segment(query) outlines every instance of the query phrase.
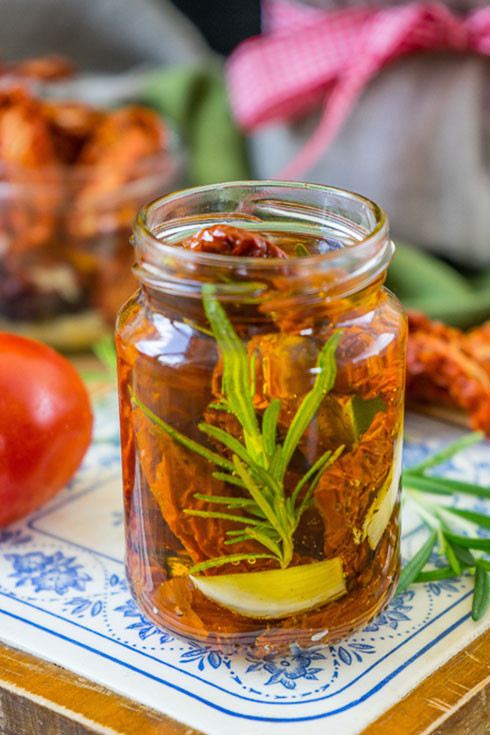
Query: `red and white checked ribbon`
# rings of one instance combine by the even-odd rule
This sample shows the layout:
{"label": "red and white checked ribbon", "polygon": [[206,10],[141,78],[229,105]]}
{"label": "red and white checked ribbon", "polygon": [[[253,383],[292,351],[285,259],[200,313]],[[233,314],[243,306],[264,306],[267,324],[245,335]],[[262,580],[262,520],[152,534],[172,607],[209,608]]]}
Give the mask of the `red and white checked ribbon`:
{"label": "red and white checked ribbon", "polygon": [[490,4],[462,17],[454,14],[440,2],[419,2],[388,8],[359,7],[338,11],[327,11],[297,5],[287,0],[268,0],[263,4],[264,34],[244,42],[233,52],[228,63],[227,74],[232,110],[239,124],[249,132],[268,122],[285,120],[299,115],[324,99],[324,107],[319,126],[294,160],[278,175],[283,178],[298,178],[324,153],[346,119],[363,89],[385,64],[407,54],[422,51],[439,51],[472,52],[490,56]]}

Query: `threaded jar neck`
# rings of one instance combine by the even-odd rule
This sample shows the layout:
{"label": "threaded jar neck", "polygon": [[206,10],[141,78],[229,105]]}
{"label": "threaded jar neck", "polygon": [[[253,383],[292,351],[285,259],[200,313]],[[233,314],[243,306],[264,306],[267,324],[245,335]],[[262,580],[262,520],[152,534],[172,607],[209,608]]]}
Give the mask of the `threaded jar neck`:
{"label": "threaded jar neck", "polygon": [[[224,301],[235,301],[257,299],[274,284],[280,283],[288,295],[311,301],[339,298],[362,290],[382,277],[393,255],[394,247],[389,238],[387,217],[378,206],[362,196],[331,187],[312,184],[270,181],[250,181],[225,183],[188,189],[157,199],[141,210],[136,221],[134,239],[136,260],[135,275],[142,284],[150,289],[201,300],[203,283],[214,283],[216,296]],[[274,237],[294,237],[314,243],[312,254],[300,257],[261,259],[192,251],[180,247],[181,241],[198,231],[215,224],[226,224]]]}

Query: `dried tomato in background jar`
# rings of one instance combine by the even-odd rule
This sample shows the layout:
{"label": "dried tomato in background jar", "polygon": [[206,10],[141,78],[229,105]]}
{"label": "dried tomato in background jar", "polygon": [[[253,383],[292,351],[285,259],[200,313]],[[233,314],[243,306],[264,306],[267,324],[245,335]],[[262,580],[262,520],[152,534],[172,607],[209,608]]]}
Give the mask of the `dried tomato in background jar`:
{"label": "dried tomato in background jar", "polygon": [[80,349],[89,347],[113,322],[119,305],[137,287],[131,272],[133,255],[129,242],[134,217],[144,203],[174,188],[182,176],[182,157],[175,135],[154,111],[138,105],[129,105],[113,110],[96,108],[81,102],[43,99],[33,93],[33,79],[49,80],[71,74],[71,69],[63,59],[51,57],[0,68],[3,78],[0,93],[0,328],[37,337],[59,348]]}
{"label": "dried tomato in background jar", "polygon": [[229,650],[242,646],[259,652],[334,640],[365,624],[390,602],[399,574],[399,489],[402,441],[406,322],[398,302],[382,285],[393,250],[384,213],[368,199],[343,191],[316,185],[274,182],[238,182],[192,189],[162,198],[142,210],[135,225],[136,274],[142,288],[120,310],[116,334],[118,359],[127,545],[127,571],[133,596],[146,616],[175,633]]}

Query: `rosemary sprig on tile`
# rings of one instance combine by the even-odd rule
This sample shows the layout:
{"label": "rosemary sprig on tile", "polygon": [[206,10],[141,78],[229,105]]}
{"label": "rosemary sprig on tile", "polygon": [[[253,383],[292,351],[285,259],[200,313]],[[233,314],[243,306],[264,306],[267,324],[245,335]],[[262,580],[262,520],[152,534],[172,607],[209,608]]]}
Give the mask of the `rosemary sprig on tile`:
{"label": "rosemary sprig on tile", "polygon": [[[428,470],[440,464],[462,450],[484,439],[483,433],[474,432],[453,443],[415,467],[403,472],[402,478],[404,502],[411,504],[430,532],[429,537],[415,555],[403,569],[399,581],[398,592],[404,591],[411,583],[436,581],[461,575],[465,569],[475,576],[475,583],[472,607],[472,616],[475,621],[483,617],[490,604],[490,561],[484,558],[482,554],[490,552],[490,539],[477,534],[479,529],[490,530],[490,515],[456,507],[447,502],[452,496],[461,494],[490,500],[490,488],[429,474]],[[447,566],[424,571],[437,544],[438,554],[446,558]]]}
{"label": "rosemary sprig on tile", "polygon": [[101,368],[96,368],[80,370],[80,375],[87,384],[91,384],[95,382],[117,382],[117,357],[114,339],[112,335],[106,335],[94,344],[92,348],[93,353],[98,359],[101,364]]}

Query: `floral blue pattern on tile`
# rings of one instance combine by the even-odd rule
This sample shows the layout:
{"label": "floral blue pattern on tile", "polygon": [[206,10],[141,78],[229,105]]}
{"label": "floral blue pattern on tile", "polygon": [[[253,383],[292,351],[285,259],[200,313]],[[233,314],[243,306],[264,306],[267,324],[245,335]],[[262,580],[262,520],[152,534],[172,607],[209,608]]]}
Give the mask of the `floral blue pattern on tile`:
{"label": "floral blue pattern on tile", "polygon": [[226,666],[228,663],[228,659],[226,658],[218,651],[209,646],[201,646],[196,643],[190,642],[190,650],[185,651],[180,658],[180,662],[184,664],[197,663],[198,671],[204,671],[207,665],[214,669],[218,669],[224,661]]}
{"label": "floral blue pattern on tile", "polygon": [[34,592],[47,591],[54,591],[59,595],[63,595],[72,588],[84,592],[86,583],[91,580],[90,575],[82,570],[82,564],[76,564],[76,557],[66,557],[60,550],[53,554],[49,555],[42,552],[30,552],[23,554],[8,554],[4,557],[13,564],[14,572],[9,576],[17,578],[16,587],[30,583],[34,587]]}
{"label": "floral blue pattern on tile", "polygon": [[349,666],[356,660],[361,664],[363,661],[363,657],[370,654],[374,654],[376,650],[374,646],[369,644],[350,642],[346,642],[345,644],[329,647],[330,653],[334,656],[334,660],[337,665],[341,662],[345,665]]}
{"label": "floral blue pattern on tile", "polygon": [[401,622],[410,621],[410,613],[414,606],[406,604],[411,601],[416,593],[412,590],[408,589],[394,598],[386,609],[364,628],[364,632],[373,632],[377,631],[384,625],[396,630]]}
{"label": "floral blue pattern on tile", "polygon": [[126,630],[137,630],[140,639],[145,640],[152,636],[157,635],[162,645],[173,639],[172,636],[156,627],[155,625],[145,619],[137,607],[133,599],[129,598],[124,604],[115,608],[115,611],[121,613],[126,618],[135,618],[135,621],[126,626]]}
{"label": "floral blue pattern on tile", "polygon": [[246,659],[251,662],[245,673],[263,670],[270,674],[270,678],[264,682],[264,686],[279,684],[290,690],[296,688],[299,679],[318,681],[317,675],[322,671],[321,667],[310,666],[313,661],[324,661],[326,657],[318,648],[301,649],[297,644],[291,644],[291,655],[269,655],[259,658],[251,656]]}

